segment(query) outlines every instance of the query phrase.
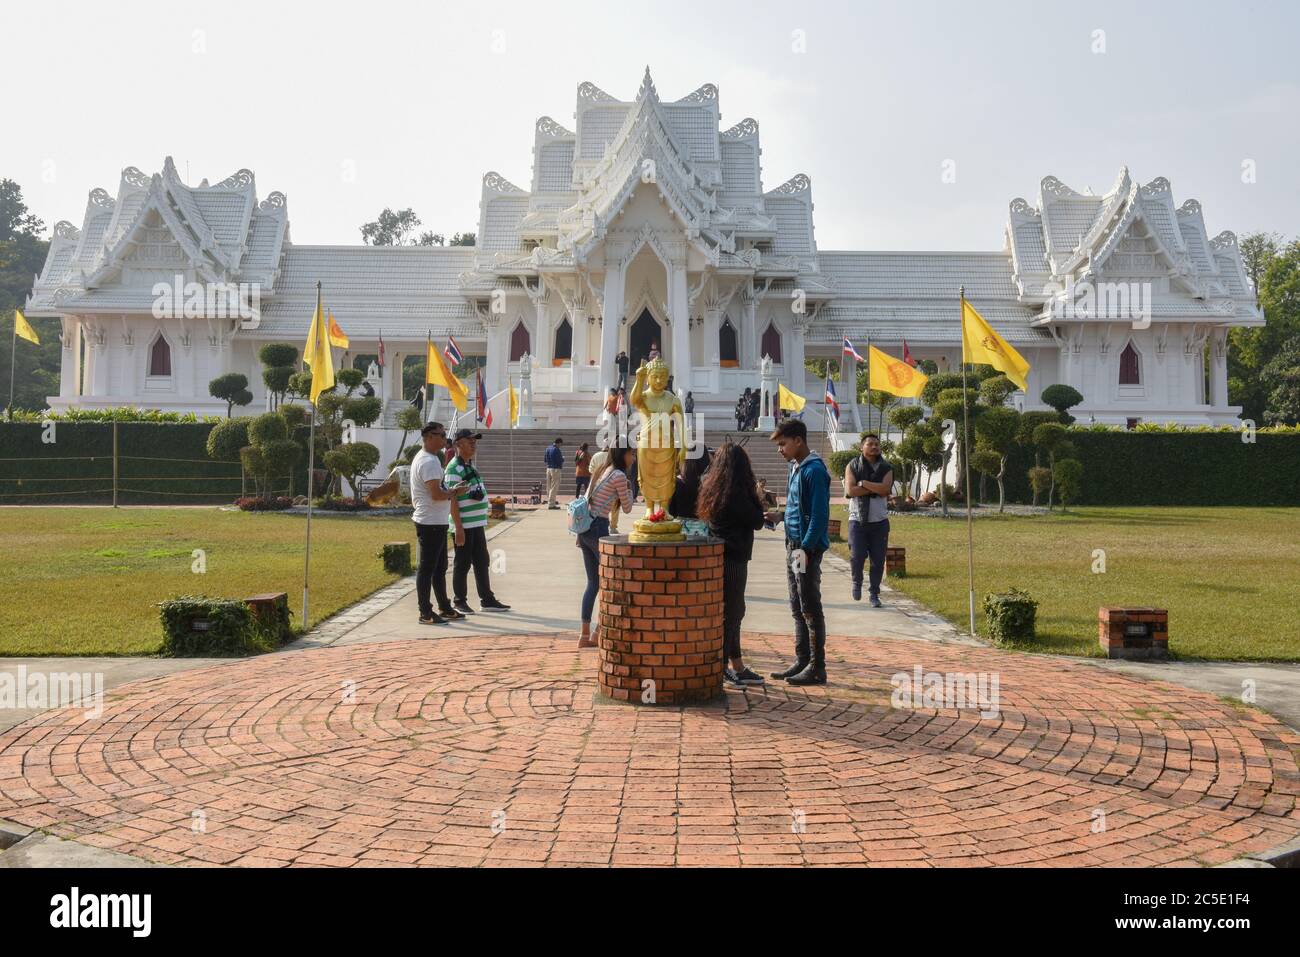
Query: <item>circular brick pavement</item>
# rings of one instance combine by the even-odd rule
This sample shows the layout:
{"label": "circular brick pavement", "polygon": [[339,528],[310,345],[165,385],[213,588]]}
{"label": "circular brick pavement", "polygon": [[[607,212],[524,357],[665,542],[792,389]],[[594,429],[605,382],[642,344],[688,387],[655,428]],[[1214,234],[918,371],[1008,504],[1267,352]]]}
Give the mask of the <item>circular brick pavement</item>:
{"label": "circular brick pavement", "polygon": [[[595,694],[596,653],[576,651],[572,638],[548,635],[392,642],[284,653],[141,682],[112,692],[99,719],[75,710],[52,712],[0,734],[0,816],[154,861],[179,864],[324,865],[880,864],[917,866],[1214,864],[1281,844],[1300,833],[1297,766],[1300,738],[1268,715],[1208,695],[1045,657],[898,640],[832,637],[828,643],[831,686],[804,691],[775,682],[698,707],[653,709],[610,703]],[[999,678],[999,713],[891,707],[890,676],[919,666],[927,672],[988,672]],[[783,663],[791,641],[784,636],[746,635],[750,663],[757,669]]]}

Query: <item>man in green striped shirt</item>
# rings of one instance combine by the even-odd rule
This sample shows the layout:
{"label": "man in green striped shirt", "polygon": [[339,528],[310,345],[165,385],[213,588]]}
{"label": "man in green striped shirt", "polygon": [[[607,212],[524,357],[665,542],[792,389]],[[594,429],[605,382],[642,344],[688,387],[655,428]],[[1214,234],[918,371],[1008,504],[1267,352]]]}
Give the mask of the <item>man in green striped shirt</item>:
{"label": "man in green striped shirt", "polygon": [[467,601],[469,568],[473,567],[476,586],[482,611],[509,611],[509,606],[497,600],[492,591],[489,577],[490,559],[486,538],[489,505],[486,486],[473,463],[477,442],[482,436],[467,429],[459,429],[451,440],[456,453],[444,470],[444,488],[460,484],[456,510],[451,511],[455,526],[455,553],[452,578],[455,609],[466,615],[473,612]]}

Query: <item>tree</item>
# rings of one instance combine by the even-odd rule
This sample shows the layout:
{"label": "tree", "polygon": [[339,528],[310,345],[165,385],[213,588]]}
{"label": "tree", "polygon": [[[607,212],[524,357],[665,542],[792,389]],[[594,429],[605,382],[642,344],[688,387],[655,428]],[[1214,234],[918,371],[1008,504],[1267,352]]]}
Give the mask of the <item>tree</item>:
{"label": "tree", "polygon": [[367,474],[379,464],[380,450],[371,443],[361,442],[354,442],[342,445],[326,453],[324,460],[325,467],[333,474],[347,481],[352,490],[354,499],[360,500],[359,487],[360,476]]}
{"label": "tree", "polygon": [[264,367],[263,381],[273,398],[273,406],[279,406],[289,388],[289,381],[295,373],[295,364],[298,358],[298,351],[296,347],[285,343],[268,343],[259,349],[258,356]]}
{"label": "tree", "polygon": [[214,426],[206,439],[206,451],[210,458],[219,461],[234,461],[240,459],[240,450],[249,444],[248,427],[252,420],[249,416],[236,419],[231,418]]}
{"label": "tree", "polygon": [[[48,406],[47,397],[58,393],[61,368],[60,324],[58,320],[27,317],[40,339],[40,345],[25,342],[13,343],[14,310],[22,308],[31,289],[33,277],[43,269],[50,243],[40,238],[45,224],[29,210],[23,200],[21,189],[14,180],[2,179],[0,183],[0,377],[0,402],[7,402],[10,390],[10,369],[14,371],[14,410],[42,411]],[[17,349],[16,363],[11,363],[15,344]]]}
{"label": "tree", "polygon": [[1055,384],[1047,387],[1040,396],[1042,402],[1057,411],[1061,424],[1070,425],[1076,420],[1069,414],[1068,410],[1082,403],[1084,396],[1071,386],[1061,384]]}
{"label": "tree", "polygon": [[[955,425],[957,465],[956,487],[964,497],[972,493],[965,485],[966,462],[974,430],[978,426],[978,415],[985,410],[977,404],[978,390],[968,387],[964,391],[960,388],[945,389],[940,393],[934,406],[935,415],[941,422],[951,420]],[[946,490],[944,498],[946,508]]]}
{"label": "tree", "polygon": [[1053,481],[1053,475],[1050,469],[1035,466],[1028,470],[1028,477],[1033,495],[1032,506],[1037,507],[1041,495],[1050,491]]}
{"label": "tree", "polygon": [[254,477],[259,495],[266,496],[270,494],[274,479],[291,474],[301,455],[301,447],[289,437],[288,425],[283,415],[278,412],[268,412],[253,418],[247,424],[249,445],[240,450],[240,457],[245,470]]}
{"label": "tree", "polygon": [[1300,335],[1293,335],[1276,355],[1261,370],[1260,378],[1261,384],[1266,391],[1266,401],[1265,420],[1271,425],[1295,425],[1300,423]]}
{"label": "tree", "polygon": [[[998,405],[983,410],[976,420],[976,430],[977,449],[996,455],[995,467],[991,469],[980,468],[981,472],[995,477],[998,487],[1000,513],[1005,511],[1005,486],[1004,482],[1007,459],[1016,443],[1020,424],[1020,414],[1014,408]],[[985,385],[996,380],[986,380]]]}
{"label": "tree", "polygon": [[981,381],[979,388],[981,400],[991,407],[1005,406],[1006,401],[1020,388],[1004,374],[997,374]]}
{"label": "tree", "polygon": [[376,220],[365,224],[360,228],[364,244],[378,246],[434,245],[434,234],[427,233],[417,239],[412,238],[422,222],[412,208],[396,211],[385,207]]}
{"label": "tree", "polygon": [[1038,426],[1034,429],[1033,438],[1034,445],[1047,454],[1053,478],[1052,483],[1048,490],[1048,508],[1051,509],[1053,496],[1055,488],[1056,460],[1058,455],[1064,457],[1072,448],[1067,439],[1067,432],[1065,426],[1058,422],[1049,422]]}
{"label": "tree", "polygon": [[227,413],[228,419],[232,417],[233,406],[238,405],[242,407],[250,404],[253,400],[253,394],[247,389],[248,381],[246,375],[231,372],[221,375],[210,381],[209,386],[210,395],[227,403]]}
{"label": "tree", "polygon": [[1060,490],[1062,511],[1066,512],[1069,501],[1076,501],[1080,495],[1083,472],[1083,464],[1078,459],[1066,458],[1056,462],[1053,468],[1053,475],[1055,484]]}
{"label": "tree", "polygon": [[396,418],[396,425],[404,430],[399,444],[398,451],[398,459],[389,465],[390,469],[398,464],[403,452],[406,448],[406,441],[409,434],[422,428],[423,424],[421,411],[412,406],[407,405],[399,411]]}
{"label": "tree", "polygon": [[1258,422],[1269,421],[1268,398],[1270,391],[1262,381],[1263,368],[1285,347],[1286,342],[1300,333],[1300,241],[1283,245],[1280,235],[1268,233],[1254,233],[1242,237],[1239,242],[1244,267],[1254,286],[1265,320],[1263,328],[1232,328],[1228,334],[1228,384],[1229,402],[1242,407],[1242,418]]}

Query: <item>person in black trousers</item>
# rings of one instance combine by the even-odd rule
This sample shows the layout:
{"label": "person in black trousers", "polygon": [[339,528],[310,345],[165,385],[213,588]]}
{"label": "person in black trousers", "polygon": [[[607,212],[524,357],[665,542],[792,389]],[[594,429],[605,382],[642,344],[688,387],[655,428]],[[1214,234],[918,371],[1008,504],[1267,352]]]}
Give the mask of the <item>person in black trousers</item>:
{"label": "person in black trousers", "polygon": [[764,679],[745,665],[741,648],[741,625],[744,618],[748,565],[752,555],[754,532],[764,526],[764,515],[751,462],[744,449],[727,440],[716,452],[704,476],[697,503],[697,511],[700,519],[709,521],[712,534],[724,540],[724,681],[734,687],[758,686],[764,684]]}

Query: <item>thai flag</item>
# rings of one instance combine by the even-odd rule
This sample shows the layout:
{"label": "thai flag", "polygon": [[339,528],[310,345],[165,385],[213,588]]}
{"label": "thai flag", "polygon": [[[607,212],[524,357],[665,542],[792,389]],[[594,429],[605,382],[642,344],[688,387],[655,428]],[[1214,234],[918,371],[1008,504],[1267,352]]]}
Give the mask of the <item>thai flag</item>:
{"label": "thai flag", "polygon": [[385,346],[381,333],[378,342],[378,364],[381,369],[385,366],[385,360],[386,356],[385,351]]}
{"label": "thai flag", "polygon": [[480,369],[476,371],[476,416],[477,420],[484,423],[485,427],[491,428],[493,420],[492,412],[488,400]]}
{"label": "thai flag", "polygon": [[858,362],[865,361],[862,356],[858,353],[848,337],[844,337],[842,344],[842,354],[845,356],[850,356]]}
{"label": "thai flag", "polygon": [[831,379],[827,376],[826,383],[825,404],[829,415],[836,431],[838,431],[838,423],[840,416],[840,408],[837,401],[834,387]]}
{"label": "thai flag", "polygon": [[444,354],[453,368],[463,362],[464,358],[455,341],[449,334],[447,344],[444,350]]}
{"label": "thai flag", "polygon": [[918,364],[916,359],[911,354],[905,339],[902,340],[903,351],[903,361],[910,366],[915,368]]}

